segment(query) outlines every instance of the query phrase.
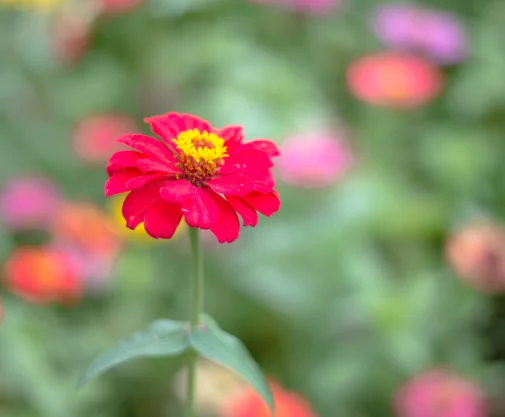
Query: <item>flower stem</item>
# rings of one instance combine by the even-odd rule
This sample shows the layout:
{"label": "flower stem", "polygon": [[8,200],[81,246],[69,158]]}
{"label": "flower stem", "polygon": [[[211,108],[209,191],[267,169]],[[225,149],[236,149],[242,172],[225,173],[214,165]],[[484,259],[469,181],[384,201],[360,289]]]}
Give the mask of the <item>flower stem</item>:
{"label": "flower stem", "polygon": [[[202,310],[204,285],[203,278],[203,265],[199,234],[199,228],[189,228],[189,235],[193,260],[193,275],[192,279],[190,323],[191,331],[197,328],[199,324],[200,315]],[[195,403],[196,369],[196,363],[197,355],[195,351],[190,351],[189,355],[188,364],[187,391],[187,408],[186,417],[195,417]]]}

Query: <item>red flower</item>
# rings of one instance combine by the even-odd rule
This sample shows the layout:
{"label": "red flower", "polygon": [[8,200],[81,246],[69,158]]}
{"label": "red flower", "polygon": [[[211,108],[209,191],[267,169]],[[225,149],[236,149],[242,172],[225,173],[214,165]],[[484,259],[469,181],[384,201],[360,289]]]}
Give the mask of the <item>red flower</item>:
{"label": "red flower", "polygon": [[4,270],[7,283],[11,291],[29,301],[40,304],[49,304],[55,302],[59,302],[63,304],[69,304],[78,300],[82,293],[82,284],[78,277],[77,272],[71,259],[63,252],[46,247],[26,247],[17,249],[12,253],[4,266]]}
{"label": "red flower", "polygon": [[277,147],[271,141],[261,140],[243,143],[242,127],[230,126],[219,129],[212,127],[209,122],[188,114],[169,113],[164,115],[147,118],[153,132],[161,137],[162,141],[140,134],[131,134],[120,137],[118,141],[136,150],[116,152],[110,159],[107,171],[110,177],[105,186],[105,196],[128,192],[122,211],[128,228],[134,229],[142,222],[148,234],[155,238],[169,239],[173,236],[182,218],[192,227],[211,230],[220,243],[231,242],[238,238],[240,226],[237,213],[242,217],[244,226],[257,226],[258,212],[269,217],[280,209],[280,200],[274,188],[275,182],[270,170],[273,165],[271,158],[279,154]]}
{"label": "red flower", "polygon": [[[242,392],[235,396],[225,405],[222,413],[223,417],[274,417],[267,405],[255,391],[251,388],[247,388]],[[287,391],[275,384],[271,384],[272,391],[274,396],[275,406],[275,417],[316,417],[316,413],[312,409],[310,405],[303,397],[296,393]]]}

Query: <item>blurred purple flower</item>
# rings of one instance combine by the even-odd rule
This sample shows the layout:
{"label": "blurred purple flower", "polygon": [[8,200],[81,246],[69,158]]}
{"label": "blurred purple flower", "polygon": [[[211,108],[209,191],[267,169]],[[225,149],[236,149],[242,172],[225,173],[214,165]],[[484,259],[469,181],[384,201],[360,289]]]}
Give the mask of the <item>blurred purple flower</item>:
{"label": "blurred purple flower", "polygon": [[377,37],[390,47],[421,53],[439,63],[448,65],[458,63],[466,58],[468,46],[466,30],[455,16],[447,12],[433,10],[417,6],[405,4],[391,4],[380,6],[376,11],[373,21],[373,30]]}
{"label": "blurred purple flower", "polygon": [[32,229],[44,229],[50,226],[57,212],[57,208],[61,202],[61,197],[59,191],[55,185],[48,180],[41,177],[18,177],[7,182],[2,188],[0,192],[0,218],[7,228],[13,230]]}
{"label": "blurred purple flower", "polygon": [[345,141],[342,132],[318,131],[298,134],[289,138],[281,147],[281,155],[277,163],[279,177],[288,184],[299,187],[308,188],[321,188],[331,185],[345,174],[353,163],[353,156]]}
{"label": "blurred purple flower", "polygon": [[415,377],[406,383],[397,395],[395,405],[397,416],[402,417],[485,417],[487,408],[482,391],[469,380],[443,369],[435,369]]}

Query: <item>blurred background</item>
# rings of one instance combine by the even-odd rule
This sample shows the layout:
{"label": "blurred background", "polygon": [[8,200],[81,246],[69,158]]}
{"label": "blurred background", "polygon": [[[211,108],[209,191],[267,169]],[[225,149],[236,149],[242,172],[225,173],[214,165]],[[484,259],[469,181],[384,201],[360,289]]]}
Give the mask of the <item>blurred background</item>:
{"label": "blurred background", "polygon": [[[148,238],[142,230],[127,231],[120,216],[121,198],[104,199],[105,164],[120,134],[147,131],[142,118],[171,111],[189,112],[210,120],[214,125],[243,124],[248,138],[271,138],[283,151],[274,168],[283,205],[277,216],[262,220],[256,229],[245,228],[234,245],[218,245],[212,236],[205,236],[206,308],[227,331],[241,338],[274,384],[280,417],[505,417],[505,234],[502,223],[505,212],[505,81],[505,2],[501,0],[439,0],[398,3],[359,0],[0,0],[0,245],[2,322],[0,326],[0,417],[181,417],[181,359],[142,360],[123,365],[76,392],[76,379],[95,355],[159,317],[186,319],[188,312],[189,247],[184,226],[173,240],[160,242]],[[268,417],[257,398],[230,371],[201,361],[197,404],[203,417]]]}

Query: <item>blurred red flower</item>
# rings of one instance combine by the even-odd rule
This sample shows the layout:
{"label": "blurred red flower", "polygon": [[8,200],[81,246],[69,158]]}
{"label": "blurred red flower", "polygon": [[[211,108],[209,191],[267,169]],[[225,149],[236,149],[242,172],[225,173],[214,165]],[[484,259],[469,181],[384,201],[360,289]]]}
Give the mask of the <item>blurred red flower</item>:
{"label": "blurred red flower", "polygon": [[85,54],[91,42],[92,28],[90,21],[77,12],[69,12],[57,16],[53,23],[50,40],[51,42],[51,47],[54,57],[60,62],[70,64],[79,61]]}
{"label": "blurred red flower", "polygon": [[105,196],[128,192],[122,211],[128,227],[134,229],[142,222],[148,234],[155,238],[171,239],[183,217],[189,226],[204,229],[210,229],[220,243],[231,242],[238,238],[240,226],[237,213],[241,215],[244,226],[256,226],[258,218],[257,211],[269,217],[280,209],[280,200],[274,188],[275,182],[270,170],[273,165],[271,158],[279,154],[276,146],[270,141],[258,140],[242,144],[243,136],[242,127],[232,126],[216,129],[207,121],[188,114],[169,113],[164,115],[147,118],[153,132],[161,137],[162,141],[140,134],[123,135],[118,141],[136,150],[116,152],[111,158],[107,170],[110,178],[105,185]]}
{"label": "blurred red flower", "polygon": [[384,52],[378,54],[365,56],[354,62],[349,68],[347,74],[347,83],[352,94],[358,98],[368,103],[392,108],[409,109],[422,105],[439,95],[443,85],[443,80],[441,72],[429,62],[420,58],[395,52]]}
{"label": "blurred red flower", "polygon": [[71,304],[77,301],[82,293],[82,285],[72,261],[65,253],[48,247],[20,247],[13,251],[3,267],[7,285],[12,292],[33,303],[46,304],[54,303]]}
{"label": "blurred red flower", "polygon": [[132,131],[136,131],[138,127],[134,120],[122,114],[97,114],[83,119],[76,127],[74,131],[73,138],[74,148],[78,156],[84,161],[93,163],[96,162],[103,162],[107,160],[110,154],[122,148],[116,141],[118,137]]}
{"label": "blurred red flower", "polygon": [[107,15],[117,15],[129,12],[135,9],[143,4],[146,0],[95,0],[96,8],[100,14]]}
{"label": "blurred red flower", "polygon": [[478,290],[488,293],[500,293],[505,292],[505,231],[501,226],[488,222],[482,222],[467,226],[453,234],[447,241],[445,251],[447,259],[452,268],[462,280]]}
{"label": "blurred red flower", "polygon": [[401,417],[487,417],[486,405],[482,391],[469,380],[442,369],[437,369],[422,374],[410,380],[398,393],[395,404],[396,414]]}
{"label": "blurred red flower", "polygon": [[[222,416],[225,417],[274,417],[267,405],[255,391],[251,388],[247,388],[233,397],[225,404]],[[284,390],[283,388],[275,384],[271,384],[272,391],[274,396],[275,406],[275,417],[316,417],[316,413],[312,409],[309,403],[303,397],[296,393]]]}

